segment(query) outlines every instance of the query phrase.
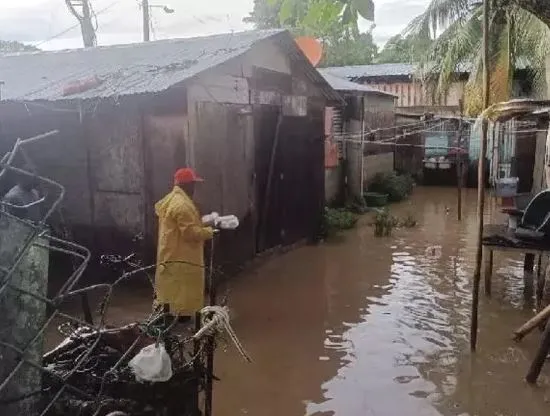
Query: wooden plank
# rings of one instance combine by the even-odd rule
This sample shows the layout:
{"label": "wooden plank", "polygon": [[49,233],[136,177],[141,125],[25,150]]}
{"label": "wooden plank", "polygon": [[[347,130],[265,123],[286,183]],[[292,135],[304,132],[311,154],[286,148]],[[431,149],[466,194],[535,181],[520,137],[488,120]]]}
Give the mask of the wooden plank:
{"label": "wooden plank", "polygon": [[550,319],[546,325],[543,335],[542,340],[536,355],[530,367],[526,377],[526,381],[531,384],[535,384],[536,383],[541,371],[550,351]]}
{"label": "wooden plank", "polygon": [[485,265],[484,277],[485,279],[485,294],[490,297],[491,294],[491,285],[492,281],[493,263],[493,250],[489,248],[484,248],[483,257],[484,255]]}

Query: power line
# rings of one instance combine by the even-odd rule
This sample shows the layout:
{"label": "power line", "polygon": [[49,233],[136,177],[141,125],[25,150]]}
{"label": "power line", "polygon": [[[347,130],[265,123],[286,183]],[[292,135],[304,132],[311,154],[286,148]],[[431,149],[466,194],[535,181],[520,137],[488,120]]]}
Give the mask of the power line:
{"label": "power line", "polygon": [[[45,40],[35,45],[37,47],[38,47],[52,40],[60,37],[64,35],[74,29],[80,27],[80,23],[77,23],[56,34]],[[93,13],[96,21],[96,26],[97,24],[97,16],[107,11],[113,7],[121,1],[122,0],[116,0],[104,8],[99,10],[99,11]]]}

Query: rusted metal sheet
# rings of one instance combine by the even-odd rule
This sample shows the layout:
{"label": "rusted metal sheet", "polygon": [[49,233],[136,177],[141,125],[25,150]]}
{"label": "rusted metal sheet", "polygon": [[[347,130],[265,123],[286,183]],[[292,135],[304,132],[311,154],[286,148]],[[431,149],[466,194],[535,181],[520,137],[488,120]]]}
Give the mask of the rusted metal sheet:
{"label": "rusted metal sheet", "polygon": [[140,194],[128,194],[105,192],[96,192],[94,199],[95,210],[94,211],[94,225],[98,227],[110,227],[125,231],[134,234],[144,231],[144,197]]}
{"label": "rusted metal sheet", "polygon": [[179,115],[153,116],[146,116],[144,124],[144,135],[147,154],[147,161],[145,174],[152,190],[148,196],[154,201],[157,201],[170,191],[173,185],[173,174],[179,168],[187,165],[187,154],[186,149],[188,137],[186,137],[185,127],[187,122],[187,116],[183,114]]}
{"label": "rusted metal sheet", "polygon": [[129,106],[122,107],[105,104],[98,109],[97,113],[88,115],[87,135],[89,139],[94,186],[97,191],[129,193],[142,193],[144,185],[143,158],[141,131],[141,118],[139,113],[136,109]]}
{"label": "rusted metal sheet", "polygon": [[283,115],[288,116],[306,117],[308,108],[308,97],[304,96],[284,96],[282,106]]}

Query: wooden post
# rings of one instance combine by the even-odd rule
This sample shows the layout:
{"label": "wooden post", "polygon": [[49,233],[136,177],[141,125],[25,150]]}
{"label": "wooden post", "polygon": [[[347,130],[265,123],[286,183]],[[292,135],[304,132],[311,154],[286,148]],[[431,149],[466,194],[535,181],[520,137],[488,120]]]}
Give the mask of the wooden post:
{"label": "wooden post", "polygon": [[534,269],[534,265],[535,255],[531,253],[527,253],[526,255],[525,253],[524,264],[524,271],[526,272],[530,272],[532,273]]}
{"label": "wooden post", "polygon": [[546,278],[546,271],[543,267],[542,255],[543,254],[539,255],[537,271],[537,278],[536,301],[536,305],[537,311],[542,310],[544,297]]}
{"label": "wooden post", "polygon": [[[203,375],[201,363],[199,358],[201,339],[194,339],[193,344],[193,357],[195,357],[193,364],[194,372],[192,406],[192,416],[201,416],[201,413],[199,405],[199,395],[201,382]],[[195,312],[195,334],[198,333],[201,328],[201,316],[200,312]]]}
{"label": "wooden post", "polygon": [[[485,159],[487,143],[488,121],[485,117],[482,123],[482,132],[478,168],[478,203],[477,207],[478,227],[476,259],[476,264],[473,278],[472,295],[472,310],[470,334],[470,346],[472,351],[476,350],[477,343],[478,321],[479,295],[479,289],[481,274],[482,252],[482,244],[484,220],[483,216],[484,212],[485,192]],[[484,109],[488,108],[490,95],[489,44],[489,0],[484,0],[483,13],[483,35],[484,95]]]}
{"label": "wooden post", "polygon": [[484,252],[485,266],[484,274],[485,282],[485,293],[487,296],[491,296],[492,277],[493,267],[494,251],[490,248],[486,248],[482,251]]}
{"label": "wooden post", "polygon": [[550,321],[547,322],[543,335],[542,340],[536,355],[530,367],[526,377],[526,381],[531,384],[535,384],[536,383],[541,371],[550,351]]}
{"label": "wooden post", "polygon": [[513,339],[516,341],[520,341],[528,334],[546,320],[550,317],[550,306],[548,306],[545,308],[519,328],[514,331]]}
{"label": "wooden post", "polygon": [[460,116],[458,128],[457,133],[456,148],[456,159],[457,181],[457,214],[458,222],[462,220],[462,170],[462,135],[463,125],[462,118],[463,110],[462,99],[459,103],[460,107]]}
{"label": "wooden post", "polygon": [[[365,99],[363,95],[360,100],[361,104],[361,144],[360,155],[361,159],[360,166],[361,171],[360,174],[360,195],[362,199],[365,192],[364,185],[365,187],[364,180],[364,145],[365,129],[366,125],[365,120]],[[395,163],[395,155],[394,157],[394,165]]]}
{"label": "wooden post", "polygon": [[[214,363],[215,343],[215,334],[213,334],[208,337],[206,349],[207,354],[206,373],[205,401],[204,412],[204,416],[212,416],[213,396]],[[217,300],[217,293],[216,282],[214,282],[214,254],[216,238],[214,237],[211,241],[209,265],[209,280],[210,284],[209,301],[210,306],[216,305]]]}

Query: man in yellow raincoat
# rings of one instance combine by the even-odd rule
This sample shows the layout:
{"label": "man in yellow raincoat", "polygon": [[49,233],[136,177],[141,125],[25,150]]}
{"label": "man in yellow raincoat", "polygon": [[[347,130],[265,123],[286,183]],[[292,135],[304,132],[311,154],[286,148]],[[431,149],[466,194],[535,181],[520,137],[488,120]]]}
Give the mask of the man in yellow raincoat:
{"label": "man in yellow raincoat", "polygon": [[192,200],[196,183],[203,180],[195,174],[194,169],[182,168],[175,173],[173,190],[155,205],[155,210],[159,220],[159,231],[157,255],[157,264],[155,281],[156,303],[172,315],[182,317],[192,316],[204,306],[205,277],[204,268],[204,242],[213,238],[213,229],[203,224],[198,210]]}

